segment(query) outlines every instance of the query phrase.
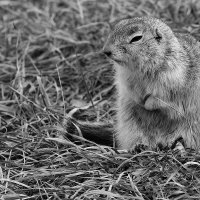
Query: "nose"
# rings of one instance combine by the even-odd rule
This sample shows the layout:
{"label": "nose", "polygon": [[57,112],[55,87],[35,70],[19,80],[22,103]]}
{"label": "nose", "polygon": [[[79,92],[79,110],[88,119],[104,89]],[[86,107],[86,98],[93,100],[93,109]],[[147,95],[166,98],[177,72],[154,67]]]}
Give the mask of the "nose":
{"label": "nose", "polygon": [[112,56],[112,52],[109,50],[104,49],[103,52],[107,57],[111,57]]}
{"label": "nose", "polygon": [[112,55],[112,53],[110,45],[106,42],[106,43],[103,48],[103,52],[106,56],[110,58]]}

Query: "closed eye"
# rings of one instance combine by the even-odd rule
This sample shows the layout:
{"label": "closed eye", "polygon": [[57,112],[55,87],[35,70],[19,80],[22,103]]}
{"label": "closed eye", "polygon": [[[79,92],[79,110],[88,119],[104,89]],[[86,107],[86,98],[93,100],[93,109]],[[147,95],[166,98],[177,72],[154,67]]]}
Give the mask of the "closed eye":
{"label": "closed eye", "polygon": [[136,36],[131,39],[129,43],[137,42],[137,41],[141,40],[143,36],[141,35],[137,36]]}

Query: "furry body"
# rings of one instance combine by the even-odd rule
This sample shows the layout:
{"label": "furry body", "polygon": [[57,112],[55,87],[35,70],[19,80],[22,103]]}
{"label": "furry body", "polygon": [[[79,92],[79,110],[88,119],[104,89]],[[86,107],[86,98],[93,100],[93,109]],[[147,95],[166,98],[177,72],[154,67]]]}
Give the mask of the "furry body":
{"label": "furry body", "polygon": [[120,148],[125,149],[133,149],[138,144],[142,144],[154,147],[160,143],[164,145],[171,145],[177,137],[182,137],[188,147],[195,148],[200,147],[200,45],[198,41],[191,36],[184,34],[174,34],[170,28],[160,20],[152,18],[133,18],[122,20],[115,24],[104,47],[104,52],[109,52],[109,56],[113,61],[116,70],[115,81],[118,90],[117,115],[117,131],[116,138]]}

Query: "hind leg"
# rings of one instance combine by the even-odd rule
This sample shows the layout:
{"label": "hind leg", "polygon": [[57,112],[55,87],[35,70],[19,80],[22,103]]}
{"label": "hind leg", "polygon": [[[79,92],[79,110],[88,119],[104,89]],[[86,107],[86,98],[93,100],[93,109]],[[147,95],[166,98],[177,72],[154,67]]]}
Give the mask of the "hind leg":
{"label": "hind leg", "polygon": [[124,122],[121,120],[120,119],[117,129],[116,137],[119,148],[120,149],[134,150],[136,146],[141,145],[149,146],[149,142],[147,138],[144,134],[138,127],[134,121],[124,121]]}
{"label": "hind leg", "polygon": [[182,137],[184,141],[186,147],[189,148],[194,149],[196,150],[200,148],[200,130],[197,129],[199,128],[195,125],[196,126],[190,126],[190,128],[188,128],[188,127],[183,130],[181,134]]}

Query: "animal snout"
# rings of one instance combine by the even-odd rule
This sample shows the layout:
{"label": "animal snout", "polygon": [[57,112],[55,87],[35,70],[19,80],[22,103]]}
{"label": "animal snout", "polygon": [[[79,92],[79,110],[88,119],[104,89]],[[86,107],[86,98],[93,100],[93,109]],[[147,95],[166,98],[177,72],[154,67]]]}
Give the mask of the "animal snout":
{"label": "animal snout", "polygon": [[107,57],[111,57],[112,56],[112,52],[110,50],[104,49],[103,48],[103,52]]}
{"label": "animal snout", "polygon": [[106,43],[103,48],[102,52],[108,57],[111,58],[113,56],[112,49],[110,45]]}

